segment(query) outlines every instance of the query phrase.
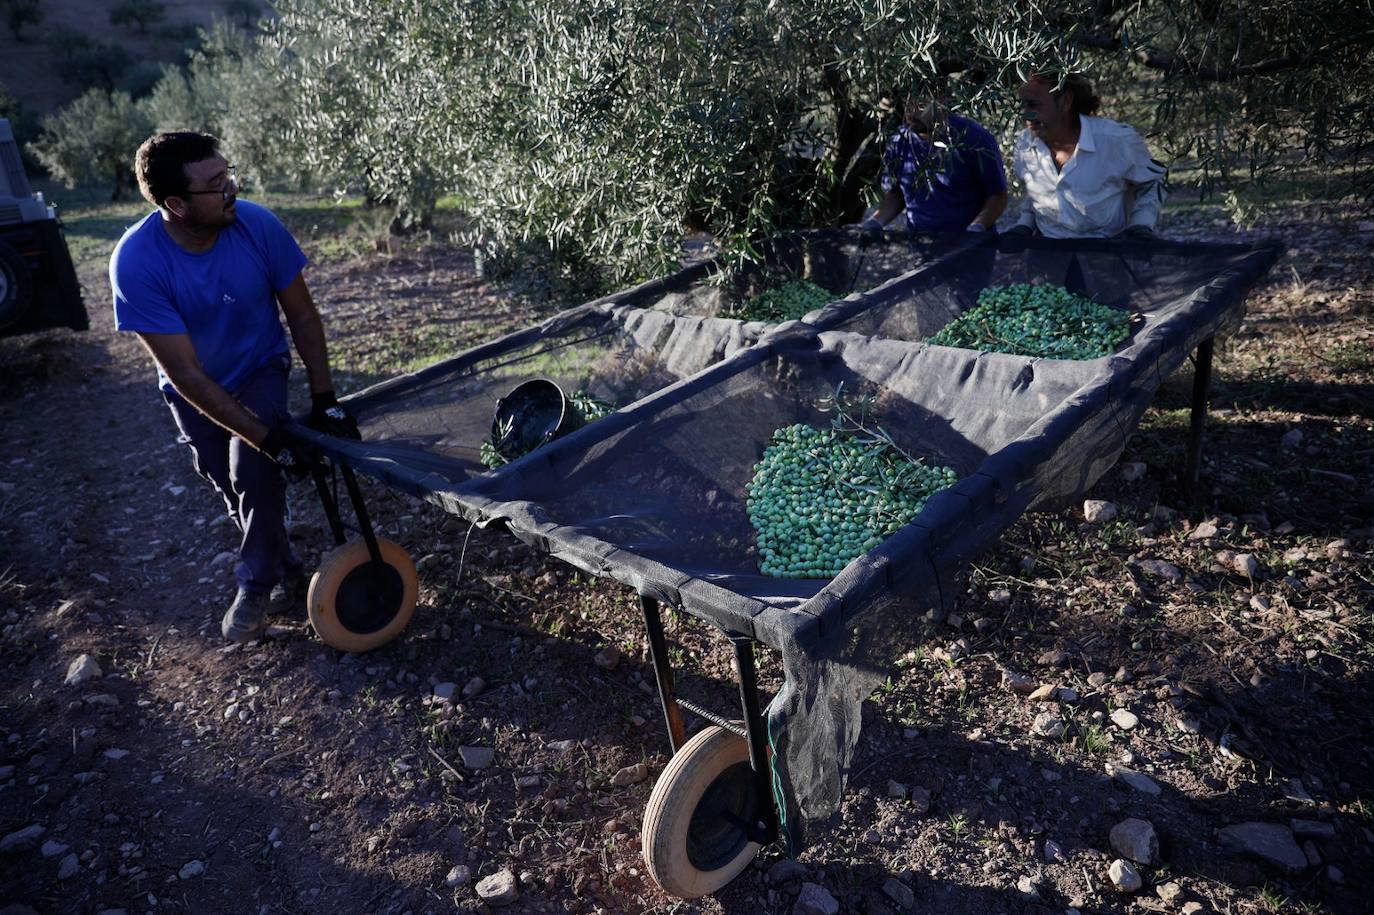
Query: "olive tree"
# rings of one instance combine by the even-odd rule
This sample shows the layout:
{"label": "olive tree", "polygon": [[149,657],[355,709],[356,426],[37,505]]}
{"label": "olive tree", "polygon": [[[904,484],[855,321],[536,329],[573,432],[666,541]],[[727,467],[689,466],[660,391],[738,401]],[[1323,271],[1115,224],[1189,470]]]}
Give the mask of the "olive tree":
{"label": "olive tree", "polygon": [[956,104],[1010,141],[1016,129],[1014,90],[1028,72],[1086,71],[1104,87],[1108,114],[1138,124],[1164,156],[1194,165],[1205,179],[1256,180],[1280,171],[1295,155],[1308,155],[1368,183],[1371,127],[1367,94],[1374,81],[1367,2],[1272,0],[1091,0],[937,3],[908,0],[715,0],[284,0],[267,40],[290,69],[299,155],[331,182],[358,183],[421,220],[437,194],[457,193],[472,218],[473,238],[496,250],[539,245],[568,270],[608,284],[653,272],[676,257],[683,228],[708,228],[733,251],[747,256],[751,240],[776,228],[854,220],[863,210],[899,96],[946,84]]}
{"label": "olive tree", "polygon": [[162,76],[142,104],[153,130],[191,129],[212,133],[222,141],[225,154],[233,160],[243,180],[259,184],[301,184],[304,172],[293,147],[291,116],[289,65],[274,62],[275,52],[224,20],[216,20],[208,30],[202,30],[199,47],[188,55],[186,67],[164,66]]}
{"label": "olive tree", "polygon": [[123,0],[110,10],[108,18],[111,25],[132,25],[140,35],[146,35],[149,27],[163,20],[166,16],[166,6],[158,0]]}
{"label": "olive tree", "polygon": [[55,178],[70,187],[100,181],[109,181],[112,185],[112,199],[119,199],[131,188],[132,164],[137,147],[149,133],[149,122],[127,93],[91,89],[61,110],[44,118],[40,138],[31,145],[31,150]]}

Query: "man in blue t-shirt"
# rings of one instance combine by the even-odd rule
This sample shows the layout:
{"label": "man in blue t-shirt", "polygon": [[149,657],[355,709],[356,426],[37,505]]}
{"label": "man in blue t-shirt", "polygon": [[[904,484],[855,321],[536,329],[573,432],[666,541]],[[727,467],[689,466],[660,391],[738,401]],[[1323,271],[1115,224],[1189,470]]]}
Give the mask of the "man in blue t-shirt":
{"label": "man in blue t-shirt", "polygon": [[884,152],[882,185],[886,193],[877,210],[860,224],[866,234],[875,236],[900,212],[905,210],[907,228],[912,231],[991,231],[1007,204],[1007,183],[1001,154],[994,137],[976,121],[949,113],[943,103],[934,100],[923,103],[917,95],[907,100],[903,125],[890,140]]}
{"label": "man in blue t-shirt", "polygon": [[239,199],[233,169],[219,153],[215,137],[191,132],[158,133],[139,146],[134,167],[141,192],[157,209],[126,231],[111,256],[110,273],[116,329],[136,333],[157,364],[160,388],[186,443],[191,447],[195,469],[218,489],[243,536],[236,568],[237,594],[222,620],[222,634],[231,641],[249,641],[264,632],[267,609],[282,609],[304,594],[302,564],[292,551],[285,530],[285,485],[279,468],[300,468],[304,463],[285,437],[290,349],[277,310],[284,316],[309,380],[312,408],[308,424],[326,434],[359,438],[356,424],[338,402],[333,392],[323,325],[301,273],[307,259],[289,232],[268,209]]}

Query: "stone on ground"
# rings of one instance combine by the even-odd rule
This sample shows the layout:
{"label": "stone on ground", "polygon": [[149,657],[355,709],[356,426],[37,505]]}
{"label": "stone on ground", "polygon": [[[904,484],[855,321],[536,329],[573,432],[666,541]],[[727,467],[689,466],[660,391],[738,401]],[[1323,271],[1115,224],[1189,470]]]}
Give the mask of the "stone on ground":
{"label": "stone on ground", "polygon": [[1162,790],[1156,782],[1145,774],[1118,764],[1108,763],[1106,769],[1108,775],[1137,791],[1154,796],[1158,796]]}
{"label": "stone on ground", "polygon": [[18,830],[14,831],[0,838],[0,853],[17,853],[29,851],[38,846],[38,841],[46,832],[46,828],[38,824],[33,824]]}
{"label": "stone on ground", "polygon": [[79,685],[103,676],[103,672],[97,662],[88,654],[81,654],[70,662],[65,679],[66,685]]}
{"label": "stone on ground", "polygon": [[1142,878],[1133,866],[1128,862],[1118,858],[1109,866],[1108,873],[1109,878],[1114,888],[1122,892],[1132,893],[1138,891],[1143,884]]}
{"label": "stone on ground", "polygon": [[1066,723],[1060,716],[1052,712],[1046,712],[1037,716],[1031,726],[1031,730],[1034,735],[1049,739],[1055,739],[1062,738],[1066,731]]}
{"label": "stone on ground", "polygon": [[1114,502],[1088,499],[1083,503],[1084,519],[1090,523],[1106,523],[1116,519],[1119,512],[1117,506]]}
{"label": "stone on ground", "polygon": [[1036,681],[1029,677],[1010,670],[1002,670],[1002,685],[1011,692],[1026,695],[1036,690]]}
{"label": "stone on ground", "polygon": [[1054,667],[1064,667],[1068,665],[1072,658],[1068,651],[1061,649],[1051,649],[1044,652],[1037,657],[1037,663],[1043,665]]}
{"label": "stone on ground", "polygon": [[883,893],[901,910],[908,910],[914,907],[915,900],[912,890],[899,880],[893,877],[887,879],[882,888]]}
{"label": "stone on ground", "polygon": [[767,871],[767,880],[770,885],[777,886],[793,880],[802,880],[808,873],[808,868],[799,861],[789,858],[782,858],[773,864]]}
{"label": "stone on ground", "polygon": [[1189,539],[1194,540],[1212,539],[1216,537],[1218,533],[1218,528],[1217,524],[1211,521],[1205,521],[1198,524],[1189,535]]}
{"label": "stone on ground", "polygon": [[499,907],[508,905],[516,901],[519,896],[516,878],[510,870],[503,870],[482,879],[476,885],[476,892],[481,901],[492,907]]}
{"label": "stone on ground", "polygon": [[1121,856],[1135,862],[1148,866],[1154,864],[1159,858],[1159,843],[1154,827],[1149,821],[1137,818],[1129,818],[1120,822],[1111,829],[1109,837],[1112,849]]}
{"label": "stone on ground", "polygon": [[1162,560],[1152,559],[1138,561],[1138,568],[1150,575],[1162,578],[1174,583],[1181,583],[1185,577],[1178,566]]}
{"label": "stone on ground", "polygon": [[75,853],[68,853],[59,864],[57,875],[57,880],[64,881],[73,877],[80,871],[80,863],[78,857]]}
{"label": "stone on ground", "polygon": [[612,777],[611,784],[615,787],[622,787],[636,784],[645,780],[648,775],[648,767],[643,763],[638,763],[621,769]]}
{"label": "stone on ground", "polygon": [[1262,861],[1288,873],[1298,873],[1308,868],[1308,859],[1296,842],[1290,829],[1280,824],[1257,822],[1247,822],[1226,827],[1218,831],[1218,838],[1222,846],[1229,851]]}
{"label": "stone on ground", "polygon": [[1335,827],[1330,823],[1314,820],[1296,819],[1290,820],[1290,826],[1295,836],[1302,839],[1329,839],[1335,837]]}
{"label": "stone on ground", "polygon": [[622,654],[619,648],[613,644],[607,645],[593,657],[593,663],[598,667],[605,670],[613,670],[620,662]]}
{"label": "stone on ground", "polygon": [[1136,727],[1139,723],[1139,719],[1135,714],[1124,708],[1118,708],[1113,711],[1110,717],[1113,723],[1123,730],[1130,730]]}
{"label": "stone on ground", "polygon": [[494,749],[486,747],[464,746],[459,748],[458,752],[464,767],[473,770],[479,770],[490,766],[494,759]]}
{"label": "stone on ground", "polygon": [[838,915],[840,909],[838,901],[824,888],[817,884],[808,882],[803,884],[797,900],[792,909],[792,915]]}

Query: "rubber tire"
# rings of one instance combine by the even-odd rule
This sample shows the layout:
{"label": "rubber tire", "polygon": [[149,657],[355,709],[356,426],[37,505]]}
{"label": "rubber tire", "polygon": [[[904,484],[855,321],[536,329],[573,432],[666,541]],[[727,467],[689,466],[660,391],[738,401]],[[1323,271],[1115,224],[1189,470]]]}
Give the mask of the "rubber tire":
{"label": "rubber tire", "polygon": [[0,239],[0,330],[15,323],[27,313],[32,298],[33,284],[31,274],[27,262],[11,245]]}
{"label": "rubber tire", "polygon": [[413,615],[418,593],[418,579],[415,564],[405,550],[392,541],[378,537],[377,542],[383,561],[400,576],[403,587],[403,596],[393,618],[383,628],[370,632],[355,632],[340,619],[335,603],[340,587],[351,572],[372,561],[364,540],[354,540],[336,548],[324,556],[320,566],[311,579],[307,599],[308,617],[317,634],[327,645],[343,651],[364,652],[377,648],[395,639],[408,625]]}
{"label": "rubber tire", "polygon": [[747,841],[738,853],[723,866],[708,871],[698,868],[689,858],[687,847],[688,833],[693,814],[708,789],[719,775],[736,764],[749,762],[749,749],[746,740],[713,724],[694,736],[672,758],[653,789],[645,812],[642,831],[643,855],[649,874],[665,892],[683,899],[692,899],[718,891],[741,873],[756,856],[760,848],[759,842]]}

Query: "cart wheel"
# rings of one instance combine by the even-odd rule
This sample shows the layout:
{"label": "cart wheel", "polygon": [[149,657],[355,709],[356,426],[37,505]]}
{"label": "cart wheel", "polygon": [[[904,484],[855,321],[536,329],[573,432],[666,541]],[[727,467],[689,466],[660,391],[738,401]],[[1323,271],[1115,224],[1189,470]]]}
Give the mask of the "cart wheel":
{"label": "cart wheel", "polygon": [[380,647],[398,636],[411,621],[417,597],[417,571],[409,555],[396,543],[378,537],[377,542],[383,562],[381,566],[373,565],[365,541],[352,540],[326,554],[311,581],[307,598],[309,620],[321,639],[330,646],[344,651],[361,652]]}
{"label": "cart wheel", "polygon": [[748,837],[746,825],[757,821],[761,800],[755,793],[747,741],[718,726],[710,726],[688,741],[672,758],[651,793],[643,824],[643,854],[650,875],[667,893],[686,899],[703,896],[724,887],[750,863],[761,846]]}

